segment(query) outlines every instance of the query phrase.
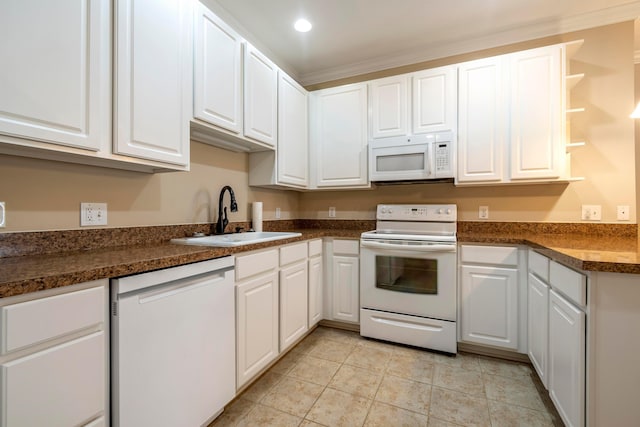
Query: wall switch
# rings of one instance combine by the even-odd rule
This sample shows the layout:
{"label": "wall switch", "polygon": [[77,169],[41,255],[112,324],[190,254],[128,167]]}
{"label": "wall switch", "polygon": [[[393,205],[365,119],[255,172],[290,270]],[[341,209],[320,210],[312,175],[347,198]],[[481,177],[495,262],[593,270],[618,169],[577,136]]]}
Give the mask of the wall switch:
{"label": "wall switch", "polygon": [[0,202],[0,228],[2,228],[6,227],[6,217],[5,202]]}
{"label": "wall switch", "polygon": [[582,220],[595,221],[600,221],[602,218],[601,205],[582,205],[582,209],[581,218]]}
{"label": "wall switch", "polygon": [[629,206],[625,205],[618,205],[617,208],[617,220],[622,221],[626,221],[630,220],[630,211]]}
{"label": "wall switch", "polygon": [[481,219],[489,219],[489,207],[487,206],[479,206],[478,218]]}
{"label": "wall switch", "polygon": [[275,217],[276,219],[280,219],[281,217],[281,208],[277,207],[275,210]]}
{"label": "wall switch", "polygon": [[80,216],[80,226],[86,226],[107,225],[107,203],[81,203]]}
{"label": "wall switch", "polygon": [[336,208],[334,207],[329,207],[329,218],[335,218],[336,216]]}

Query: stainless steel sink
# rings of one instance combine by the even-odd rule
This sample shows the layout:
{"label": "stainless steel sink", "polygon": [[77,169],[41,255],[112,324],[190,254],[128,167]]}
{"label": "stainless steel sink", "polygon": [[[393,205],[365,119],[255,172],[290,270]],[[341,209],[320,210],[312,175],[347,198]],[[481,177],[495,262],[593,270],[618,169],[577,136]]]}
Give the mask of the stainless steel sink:
{"label": "stainless steel sink", "polygon": [[247,232],[243,233],[216,235],[197,237],[192,237],[172,239],[171,243],[190,245],[194,245],[220,247],[232,247],[260,243],[277,240],[292,238],[301,236],[301,233],[295,232]]}

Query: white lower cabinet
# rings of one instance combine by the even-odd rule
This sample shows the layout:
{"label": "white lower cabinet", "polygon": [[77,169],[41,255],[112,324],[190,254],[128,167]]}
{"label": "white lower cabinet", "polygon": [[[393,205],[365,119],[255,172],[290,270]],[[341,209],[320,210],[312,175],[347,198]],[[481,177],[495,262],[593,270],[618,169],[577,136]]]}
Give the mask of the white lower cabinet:
{"label": "white lower cabinet", "polygon": [[108,369],[106,364],[109,340],[107,327],[108,281],[102,280],[73,286],[60,290],[24,295],[4,299],[0,303],[1,318],[0,387],[0,423],[1,427],[48,425],[64,426],[77,425],[106,425],[108,402]]}
{"label": "white lower cabinet", "polygon": [[327,267],[328,287],[325,294],[327,298],[325,308],[326,317],[331,320],[355,323],[359,322],[360,303],[359,298],[359,240],[334,239],[329,245],[330,249],[327,252]]}
{"label": "white lower cabinet", "polygon": [[258,373],[279,355],[278,306],[279,302],[278,271],[278,253],[276,249],[236,257],[236,316],[237,350],[237,388],[241,387]]}
{"label": "white lower cabinet", "polygon": [[517,270],[513,268],[485,267],[481,266],[461,266],[461,301],[460,314],[462,331],[461,336],[463,341],[485,344],[511,349],[518,349],[518,299]]}
{"label": "white lower cabinet", "polygon": [[585,425],[585,362],[585,334],[586,316],[583,311],[552,289],[550,293],[549,308],[549,394],[559,413],[566,425],[572,427]]}
{"label": "white lower cabinet", "polygon": [[460,249],[459,314],[460,341],[493,346],[511,350],[519,350],[519,329],[521,313],[519,309],[520,299],[520,286],[518,276],[518,247],[462,245]]}
{"label": "white lower cabinet", "polygon": [[573,427],[581,427],[586,425],[585,405],[586,381],[586,301],[587,280],[586,276],[530,250],[529,255],[529,355],[532,363],[544,385],[548,388],[550,397],[565,425]]}
{"label": "white lower cabinet", "polygon": [[284,351],[293,345],[297,340],[303,336],[308,329],[308,279],[307,256],[307,242],[303,242],[280,248],[280,263],[285,266],[280,269],[280,350]]}
{"label": "white lower cabinet", "polygon": [[528,335],[529,339],[528,351],[529,357],[544,386],[548,389],[548,324],[549,286],[530,272],[528,280],[528,309],[529,317],[528,321],[529,329]]}
{"label": "white lower cabinet", "polygon": [[308,281],[308,324],[310,328],[323,319],[323,270],[322,247],[322,239],[317,239],[309,242]]}

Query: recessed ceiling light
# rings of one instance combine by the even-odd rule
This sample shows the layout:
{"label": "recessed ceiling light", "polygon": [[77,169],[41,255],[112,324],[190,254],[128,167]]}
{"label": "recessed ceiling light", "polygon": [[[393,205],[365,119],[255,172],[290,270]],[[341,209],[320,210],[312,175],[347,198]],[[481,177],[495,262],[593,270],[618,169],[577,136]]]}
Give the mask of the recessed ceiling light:
{"label": "recessed ceiling light", "polygon": [[297,31],[302,32],[307,32],[311,30],[312,26],[312,25],[308,20],[304,19],[300,19],[295,22],[294,27]]}

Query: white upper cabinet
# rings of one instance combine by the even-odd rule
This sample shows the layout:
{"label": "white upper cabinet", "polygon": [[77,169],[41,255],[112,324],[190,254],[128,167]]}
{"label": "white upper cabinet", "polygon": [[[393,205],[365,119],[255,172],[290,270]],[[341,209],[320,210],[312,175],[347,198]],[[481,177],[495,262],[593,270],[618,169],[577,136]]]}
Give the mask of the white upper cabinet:
{"label": "white upper cabinet", "polygon": [[194,117],[240,135],[243,131],[242,118],[242,38],[225,23],[199,2],[197,2],[194,47],[195,56],[194,61]]}
{"label": "white upper cabinet", "polygon": [[560,45],[552,46],[515,53],[509,56],[511,82],[510,99],[511,118],[510,122],[511,160],[510,174],[512,179],[558,178],[562,175],[564,164],[563,153],[564,147],[563,134],[564,112],[562,83],[563,79],[561,65],[562,49]]}
{"label": "white upper cabinet", "polygon": [[114,148],[117,153],[141,158],[166,162],[189,167],[189,123],[192,113],[192,34],[193,12],[191,0],[118,0],[116,4],[115,81]]}
{"label": "white upper cabinet", "polygon": [[370,102],[372,114],[371,120],[372,124],[371,134],[372,138],[378,138],[396,136],[402,136],[408,134],[409,129],[408,112],[408,95],[409,77],[406,75],[399,75],[377,80],[370,82]]}
{"label": "white upper cabinet", "polygon": [[110,28],[110,2],[85,0],[75,1],[68,0],[62,1],[33,0],[29,1],[5,1],[0,4],[0,27],[3,35],[0,39],[0,56],[2,63],[0,70],[0,134],[95,151],[109,144],[111,139]]}
{"label": "white upper cabinet", "polygon": [[367,83],[360,83],[312,92],[310,116],[312,128],[310,134],[313,156],[311,163],[312,179],[312,185],[324,188],[356,188],[369,187],[367,164]]}
{"label": "white upper cabinet", "polygon": [[503,177],[503,166],[502,161],[506,134],[507,108],[507,100],[504,94],[503,79],[504,57],[493,57],[464,63],[459,66],[459,79],[458,156],[457,182],[492,181],[500,181]]}
{"label": "white upper cabinet", "polygon": [[280,72],[278,83],[278,139],[277,158],[278,182],[285,184],[306,188],[309,182],[308,167],[308,92],[285,73]]}
{"label": "white upper cabinet", "polygon": [[454,65],[425,70],[412,74],[412,88],[413,122],[412,128],[413,134],[427,133],[452,130],[456,128],[456,83],[457,71]]}
{"label": "white upper cabinet", "polygon": [[563,68],[563,45],[554,45],[545,47],[459,64],[459,131],[457,184],[540,182],[567,179],[565,144],[565,111],[566,95]]}
{"label": "white upper cabinet", "polygon": [[245,47],[244,58],[244,135],[275,147],[277,142],[277,115],[278,69],[276,65],[251,45],[247,43]]}

